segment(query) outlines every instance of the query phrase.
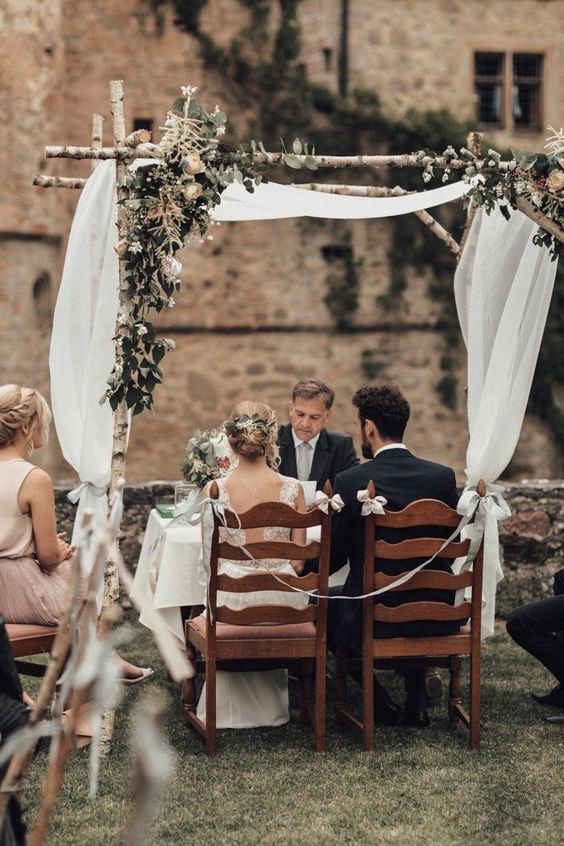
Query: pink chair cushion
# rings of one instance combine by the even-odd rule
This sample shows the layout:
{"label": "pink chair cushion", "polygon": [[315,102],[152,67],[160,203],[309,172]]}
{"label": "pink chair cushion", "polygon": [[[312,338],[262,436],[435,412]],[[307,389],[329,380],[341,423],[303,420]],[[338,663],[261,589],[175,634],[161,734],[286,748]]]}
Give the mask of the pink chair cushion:
{"label": "pink chair cushion", "polygon": [[57,633],[57,628],[30,624],[8,624],[6,626],[6,630],[10,641],[35,637],[49,636],[53,636]]}
{"label": "pink chair cushion", "polygon": [[[316,639],[316,626],[311,622],[306,622],[299,624],[247,625],[240,626],[222,623],[216,624],[216,636],[218,640],[265,639],[292,639],[299,638]],[[205,636],[206,626],[205,617],[199,616],[189,622],[190,626],[198,632],[201,636]]]}

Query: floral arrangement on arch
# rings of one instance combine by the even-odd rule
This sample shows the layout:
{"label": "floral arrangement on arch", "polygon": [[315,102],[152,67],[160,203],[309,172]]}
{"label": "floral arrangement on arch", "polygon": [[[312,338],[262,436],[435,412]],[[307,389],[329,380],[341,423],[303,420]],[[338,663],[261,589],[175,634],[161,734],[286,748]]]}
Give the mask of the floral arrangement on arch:
{"label": "floral arrangement on arch", "polygon": [[160,312],[175,305],[174,294],[179,291],[181,265],[173,256],[187,242],[201,242],[214,239],[207,231],[214,224],[209,212],[221,202],[221,194],[228,184],[238,181],[251,193],[263,178],[261,168],[254,164],[252,151],[236,150],[220,142],[227,118],[217,105],[210,113],[196,99],[196,88],[184,86],[167,115],[160,142],[149,146],[154,159],[129,170],[119,187],[126,190],[126,197],[119,201],[125,220],[125,233],[115,249],[126,266],[119,296],[129,304],[119,317],[116,338],[117,354],[115,364],[107,381],[108,387],[102,401],[108,399],[114,411],[123,400],[135,415],[152,406],[154,387],[162,381],[161,362],[167,351],[174,349],[174,341],[157,336],[157,331],[148,318],[150,312]]}
{"label": "floral arrangement on arch", "polygon": [[[439,156],[423,149],[415,153],[423,167],[423,182],[429,182],[433,177],[438,158],[446,164],[442,181],[448,181],[452,172],[449,167],[449,161],[458,169],[462,163],[462,179],[472,185],[466,195],[465,202],[485,209],[488,214],[497,207],[508,220],[511,208],[517,208],[516,202],[520,196],[564,231],[564,132],[549,125],[548,130],[552,133],[546,140],[547,153],[534,153],[523,151],[512,151],[512,158],[505,161],[495,149],[489,149],[486,155],[480,158],[463,146],[458,153],[451,145]],[[541,223],[533,239],[538,246],[545,245],[549,250],[553,260],[557,259],[563,248],[562,242],[552,233],[542,228]]]}
{"label": "floral arrangement on arch", "polygon": [[190,438],[186,447],[184,459],[181,468],[182,475],[188,484],[195,484],[198,488],[202,488],[211,481],[227,475],[234,465],[235,460],[225,430],[216,427],[197,434]]}

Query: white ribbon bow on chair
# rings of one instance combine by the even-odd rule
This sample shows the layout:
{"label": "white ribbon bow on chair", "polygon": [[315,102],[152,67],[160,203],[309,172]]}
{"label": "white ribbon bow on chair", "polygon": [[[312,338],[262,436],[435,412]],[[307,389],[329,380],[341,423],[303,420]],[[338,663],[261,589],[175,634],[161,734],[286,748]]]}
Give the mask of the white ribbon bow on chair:
{"label": "white ribbon bow on chair", "polygon": [[362,503],[362,508],[361,512],[362,516],[367,516],[371,514],[377,514],[381,515],[385,514],[384,507],[387,503],[387,499],[385,497],[381,496],[370,497],[369,491],[366,489],[357,491],[357,500]]}
{"label": "white ribbon bow on chair", "polygon": [[313,506],[322,510],[325,514],[329,514],[329,507],[331,507],[334,511],[339,512],[344,508],[344,502],[339,494],[334,495],[330,497],[322,491],[317,490],[313,502]]}
{"label": "white ribbon bow on chair", "polygon": [[462,516],[470,518],[478,511],[477,518],[479,514],[489,514],[499,522],[504,520],[511,516],[511,510],[501,493],[506,489],[503,486],[490,483],[486,485],[486,495],[480,496],[476,489],[468,487],[462,493],[457,506],[457,512]]}

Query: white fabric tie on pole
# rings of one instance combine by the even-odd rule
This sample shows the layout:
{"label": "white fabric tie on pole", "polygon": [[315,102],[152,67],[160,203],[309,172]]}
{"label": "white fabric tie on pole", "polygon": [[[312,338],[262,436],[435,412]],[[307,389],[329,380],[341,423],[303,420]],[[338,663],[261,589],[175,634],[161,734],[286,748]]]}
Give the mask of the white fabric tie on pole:
{"label": "white fabric tie on pole", "polygon": [[114,247],[117,241],[116,218],[115,162],[107,161],[99,164],[82,191],[71,228],[60,289],[55,310],[49,361],[51,377],[51,395],[55,424],[64,457],[78,473],[81,484],[69,495],[70,501],[79,502],[73,533],[74,540],[81,524],[81,516],[87,508],[94,511],[96,520],[107,518],[107,490],[110,480],[113,431],[113,415],[109,403],[99,404],[107,386],[106,382],[114,363],[113,339],[118,303],[119,272],[118,259]]}
{"label": "white fabric tie on pole", "polygon": [[[508,222],[498,209],[489,216],[481,209],[476,213],[454,280],[456,305],[468,356],[468,415],[470,439],[467,452],[467,477],[469,486],[474,486],[483,478],[490,490],[512,458],[520,434],[554,285],[557,262],[551,261],[548,248],[535,246],[532,239],[538,225],[519,211],[512,210]],[[492,513],[485,513],[483,610],[482,629],[485,638],[494,632],[496,585],[503,578],[499,550],[498,521]]]}

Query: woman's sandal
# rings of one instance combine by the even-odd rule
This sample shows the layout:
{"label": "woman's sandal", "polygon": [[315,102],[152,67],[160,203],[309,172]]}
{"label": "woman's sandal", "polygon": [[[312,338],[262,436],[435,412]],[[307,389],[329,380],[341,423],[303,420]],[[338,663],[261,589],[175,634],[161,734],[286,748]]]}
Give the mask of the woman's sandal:
{"label": "woman's sandal", "polygon": [[120,678],[120,683],[126,685],[131,685],[140,683],[151,677],[154,673],[153,668],[142,668],[141,675],[132,678],[128,678],[124,677]]}

